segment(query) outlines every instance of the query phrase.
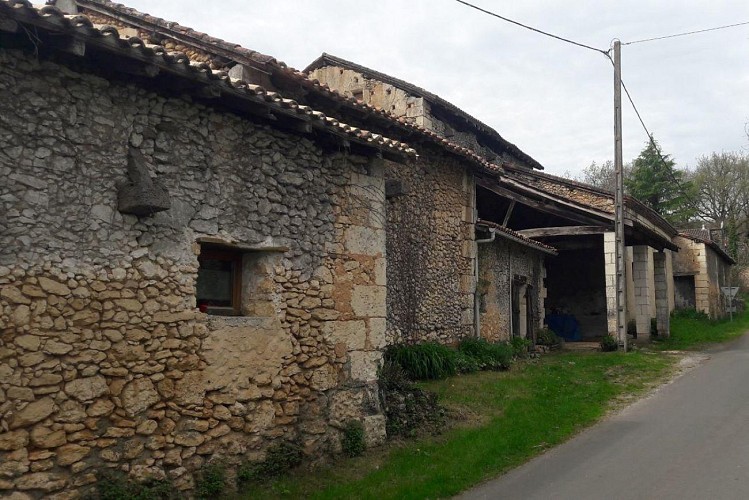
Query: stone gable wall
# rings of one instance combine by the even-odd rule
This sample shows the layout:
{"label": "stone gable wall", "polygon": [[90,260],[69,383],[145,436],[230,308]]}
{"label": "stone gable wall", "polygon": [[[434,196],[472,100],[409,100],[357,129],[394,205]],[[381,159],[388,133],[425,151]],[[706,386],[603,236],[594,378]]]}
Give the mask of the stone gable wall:
{"label": "stone gable wall", "polygon": [[[329,154],[309,140],[184,100],[148,91],[131,84],[112,82],[13,51],[0,50],[0,215],[0,496],[14,489],[36,496],[67,498],[88,488],[98,467],[118,467],[136,478],[169,476],[181,490],[192,488],[192,472],[218,456],[232,463],[261,456],[272,440],[297,439],[310,456],[337,447],[342,423],[351,418],[362,419],[370,445],[384,439],[384,422],[376,392],[376,373],[385,339],[385,293],[384,178],[382,162],[338,153]],[[253,317],[210,317],[195,309],[198,239],[203,237],[252,246]],[[141,151],[151,172],[168,188],[172,208],[148,218],[117,212],[117,185],[125,182],[129,146]]]}
{"label": "stone gable wall", "polygon": [[309,74],[310,78],[317,79],[334,89],[348,96],[355,96],[367,104],[379,107],[396,116],[405,118],[415,124],[434,132],[456,144],[470,149],[478,154],[491,159],[499,157],[514,164],[519,163],[514,158],[485,146],[478,141],[475,133],[456,129],[441,118],[436,117],[432,111],[432,105],[422,97],[412,95],[408,92],[393,85],[368,77],[357,71],[335,66],[325,66],[314,70]]}
{"label": "stone gable wall", "polygon": [[424,153],[419,159],[406,165],[387,163],[386,168],[386,179],[400,182],[402,193],[389,198],[387,204],[387,284],[387,343],[413,343],[431,340],[447,343],[454,343],[471,334],[473,327],[473,295],[475,290],[474,261],[476,256],[474,236],[475,212],[474,184],[472,175],[456,160]]}

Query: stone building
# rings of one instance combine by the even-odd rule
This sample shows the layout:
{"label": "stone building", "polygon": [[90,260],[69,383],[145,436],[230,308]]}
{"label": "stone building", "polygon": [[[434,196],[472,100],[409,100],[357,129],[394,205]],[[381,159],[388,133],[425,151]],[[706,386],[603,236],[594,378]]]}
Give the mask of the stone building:
{"label": "stone building", "polygon": [[[608,333],[616,336],[614,235],[613,231],[614,211],[613,194],[586,184],[526,169],[506,167],[501,180],[479,183],[478,207],[480,212],[495,214],[519,234],[544,242],[558,250],[558,256],[546,262],[546,294],[544,304],[548,320],[557,321],[575,330],[566,332],[575,340],[596,338]],[[673,307],[672,253],[679,249],[671,242],[677,231],[654,212],[632,198],[625,199],[625,240],[630,257],[626,267],[629,294],[627,303],[628,323],[633,321],[638,339],[643,340],[649,338],[652,318],[657,320],[659,334],[668,335],[669,315]],[[497,205],[497,198],[485,196],[486,192],[502,195],[505,201]]]}
{"label": "stone building", "polygon": [[213,456],[257,458],[271,440],[297,439],[310,455],[337,444],[338,429],[348,418],[363,420],[370,445],[384,438],[384,419],[378,404],[376,376],[385,339],[384,161],[408,162],[415,152],[403,143],[350,126],[258,86],[239,81],[184,56],[97,25],[85,16],[68,16],[51,6],[36,8],[25,2],[0,1],[0,168],[2,172],[0,234],[0,491],[17,490],[45,496],[65,490],[61,498],[92,482],[97,466],[119,466],[136,477],[169,475],[180,488],[191,488],[191,473]]}
{"label": "stone building", "polygon": [[723,317],[726,313],[726,301],[720,287],[729,286],[730,266],[736,263],[726,252],[711,236],[709,230],[701,229],[683,229],[673,241],[679,246],[679,253],[675,256],[673,265],[676,307],[682,309],[693,309],[703,312],[713,318]]}
{"label": "stone building", "polygon": [[[540,326],[548,314],[574,317],[579,326],[579,339],[599,337],[607,333],[616,334],[613,244],[613,194],[583,184],[539,173],[543,167],[488,126],[431,92],[397,78],[329,54],[323,54],[305,69],[310,76],[339,91],[373,105],[381,107],[409,122],[422,126],[501,164],[503,169],[501,177],[487,177],[478,172],[472,179],[476,219],[484,222],[477,240],[486,237],[486,229],[495,229],[496,234],[524,238],[523,245],[529,251],[520,256],[508,246],[473,247],[469,252],[479,252],[478,268],[474,278],[474,305],[479,312],[492,307],[494,312],[474,314],[474,328],[490,338],[506,338],[524,325]],[[670,241],[677,231],[651,210],[631,198],[627,200],[627,244],[629,249],[628,282],[628,320],[634,323],[638,338],[645,339],[650,335],[651,319],[658,318],[658,331],[668,333],[668,314],[673,308],[672,252],[678,248]],[[526,276],[497,276],[497,259],[526,271]],[[526,302],[517,295],[529,291],[531,298]],[[487,332],[482,325],[493,325],[498,331]],[[425,238],[420,240],[421,246],[434,243]],[[397,252],[388,245],[389,258]],[[532,336],[533,329],[519,330]],[[498,254],[489,259],[490,248]],[[523,289],[525,282],[536,285]],[[526,319],[529,310],[534,317]]]}
{"label": "stone building", "polygon": [[[374,107],[342,95],[271,58],[105,0],[59,1],[41,8],[19,0],[0,0],[0,170],[7,181],[0,186],[0,340],[0,491],[16,490],[35,495],[71,496],[94,481],[97,467],[117,467],[137,478],[168,475],[182,490],[192,487],[192,472],[216,456],[233,462],[260,457],[270,442],[285,438],[299,441],[310,456],[337,446],[341,425],[349,419],[362,420],[370,446],[384,439],[384,420],[377,396],[376,375],[386,343],[404,340],[404,332],[453,341],[474,332],[475,248],[474,175],[496,180],[502,169],[468,149]],[[417,301],[414,315],[394,298]],[[401,285],[395,283],[408,273],[418,278]],[[418,155],[402,141],[419,143]]]}
{"label": "stone building", "polygon": [[[495,183],[499,177],[484,169],[468,168],[464,159],[459,162],[428,158],[423,169],[401,168],[386,169],[388,196],[387,254],[388,262],[388,342],[414,342],[428,340],[454,343],[467,336],[479,335],[492,340],[507,340],[513,335],[534,338],[535,331],[543,325],[544,275],[544,258],[555,253],[552,248],[511,231],[478,205],[480,182]],[[511,165],[523,169],[543,169],[541,165],[491,128],[440,97],[402,80],[328,54],[324,54],[305,69],[310,77],[348,96],[385,110],[403,121],[436,134],[506,168]],[[478,244],[484,238],[492,239],[491,244]],[[486,191],[483,196],[502,198]]]}

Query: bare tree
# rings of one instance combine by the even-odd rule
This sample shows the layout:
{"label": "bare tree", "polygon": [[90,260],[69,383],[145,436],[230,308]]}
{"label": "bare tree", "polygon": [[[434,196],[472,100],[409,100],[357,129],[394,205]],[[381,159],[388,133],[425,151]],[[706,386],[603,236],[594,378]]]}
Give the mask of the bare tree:
{"label": "bare tree", "polygon": [[749,156],[743,153],[715,153],[699,158],[696,168],[690,172],[690,176],[698,190],[698,194],[696,202],[698,215],[701,219],[718,223],[724,223],[733,222],[739,225],[744,225],[749,207]]}
{"label": "bare tree", "polygon": [[[575,180],[589,184],[598,188],[613,192],[615,188],[615,171],[613,161],[607,160],[599,164],[594,161],[587,167],[583,169],[581,174]],[[630,177],[632,169],[631,164],[624,164],[624,175],[625,179]]]}

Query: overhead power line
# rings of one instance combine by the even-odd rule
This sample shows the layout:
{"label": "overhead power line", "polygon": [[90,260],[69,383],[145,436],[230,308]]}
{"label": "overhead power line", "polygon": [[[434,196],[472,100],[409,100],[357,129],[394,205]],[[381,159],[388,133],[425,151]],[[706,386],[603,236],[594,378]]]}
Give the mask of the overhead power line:
{"label": "overhead power line", "polygon": [[[664,166],[668,166],[668,163],[661,151],[652,134],[645,123],[628,89],[623,80],[622,79],[621,85],[642,127],[648,136],[649,142],[653,147]],[[681,194],[685,199],[691,205],[690,197],[682,182],[676,177],[671,169],[667,168],[666,170],[669,174],[672,180],[676,185]],[[614,64],[613,60],[610,61]]]}
{"label": "overhead power line", "polygon": [[578,42],[541,30],[527,25],[503,16],[462,0],[455,0],[459,3],[484,13],[510,23],[532,31],[558,40],[577,46],[598,52],[608,56],[608,51],[597,48]]}
{"label": "overhead power line", "polygon": [[627,42],[622,42],[622,45],[630,45],[640,43],[655,41],[672,38],[685,36],[730,28],[746,25],[749,25],[749,21],[745,21],[747,22],[742,22],[733,24],[704,29],[674,34],[661,36],[638,40]]}

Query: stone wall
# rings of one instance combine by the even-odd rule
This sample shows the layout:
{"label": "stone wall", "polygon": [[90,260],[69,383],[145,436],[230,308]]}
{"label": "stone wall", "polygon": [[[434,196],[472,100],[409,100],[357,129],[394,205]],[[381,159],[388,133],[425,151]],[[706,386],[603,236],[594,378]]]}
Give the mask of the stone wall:
{"label": "stone wall", "polygon": [[[501,157],[506,161],[513,163],[520,163],[515,159],[500,151],[495,151],[479,142],[474,131],[467,130],[469,126],[457,127],[447,122],[444,116],[437,116],[435,105],[424,98],[390,84],[375,79],[353,70],[335,66],[325,66],[314,70],[310,74],[310,78],[317,79],[345,95],[355,97],[368,104],[379,107],[400,118],[405,118],[413,123],[436,133],[454,143],[470,149],[480,155],[490,159]],[[442,111],[442,115],[453,114],[449,111]]]}
{"label": "stone wall", "polygon": [[[479,264],[479,276],[478,289],[480,296],[480,326],[482,338],[492,341],[510,340],[511,336],[511,315],[512,279],[520,278],[530,287],[529,291],[532,303],[532,325],[526,325],[524,336],[530,338],[543,325],[545,288],[543,280],[544,276],[544,255],[540,252],[503,238],[498,233],[494,242],[480,244],[478,248]],[[521,314],[521,325],[525,325],[525,316]],[[521,293],[521,304],[523,310],[525,301]]]}
{"label": "stone wall", "polygon": [[427,103],[420,97],[410,95],[409,93],[390,84],[369,78],[356,71],[334,66],[324,66],[311,72],[309,77],[318,80],[344,95],[355,97],[368,104],[379,107],[397,117],[402,117],[419,126],[425,126],[425,112]]}
{"label": "stone wall", "polygon": [[[227,113],[127,84],[110,81],[12,51],[0,50],[0,217],[0,493],[15,489],[36,496],[66,498],[91,484],[98,467],[117,467],[137,478],[170,476],[181,490],[192,488],[192,472],[216,456],[232,462],[259,457],[274,439],[297,439],[309,455],[337,448],[341,424],[352,417],[363,420],[370,445],[384,438],[384,421],[376,393],[376,373],[385,339],[384,180],[382,162],[323,150],[313,142]],[[242,310],[254,316],[210,317],[194,308],[201,237],[244,247],[249,292]],[[117,209],[117,186],[125,182],[129,148],[135,148],[168,191],[172,208],[147,218],[121,214]]]}
{"label": "stone wall", "polygon": [[445,343],[455,343],[463,337],[471,334],[473,326],[473,296],[475,289],[474,264],[476,245],[474,241],[475,203],[473,177],[458,160],[430,154],[426,149],[419,159],[406,165],[389,163],[386,167],[386,179],[398,183],[397,193],[390,196],[387,202],[387,284],[387,338],[389,343],[435,340]]}
{"label": "stone wall", "polygon": [[695,299],[695,306],[697,310],[705,313],[714,318],[725,316],[725,305],[721,290],[721,286],[726,286],[729,269],[726,263],[714,250],[704,243],[679,236],[673,239],[679,247],[679,251],[673,255],[673,272],[677,275],[694,275]]}

